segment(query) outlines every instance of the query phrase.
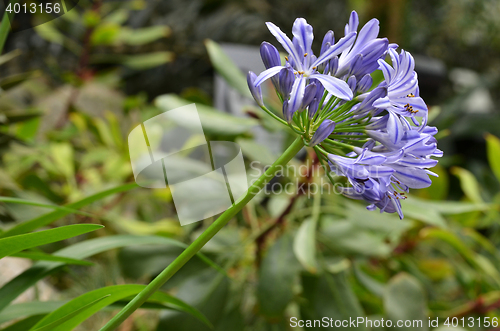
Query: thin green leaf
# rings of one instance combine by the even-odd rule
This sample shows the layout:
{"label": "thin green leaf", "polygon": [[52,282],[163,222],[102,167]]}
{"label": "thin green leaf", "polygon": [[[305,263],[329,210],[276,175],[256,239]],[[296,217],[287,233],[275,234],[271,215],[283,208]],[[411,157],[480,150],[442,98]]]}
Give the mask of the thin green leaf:
{"label": "thin green leaf", "polygon": [[[169,238],[157,236],[145,236],[119,235],[117,236],[98,238],[85,241],[66,247],[54,253],[53,255],[77,259],[83,259],[108,250],[127,246],[140,245],[170,245],[168,244],[178,245],[178,242]],[[10,281],[0,289],[0,311],[6,307],[16,298],[26,290],[40,280],[61,268],[65,263],[59,262],[41,261],[36,263],[29,269],[25,271]],[[210,266],[216,265],[212,260]],[[202,260],[206,261],[210,259],[206,257]],[[198,257],[203,256],[198,253]],[[220,266],[216,269],[220,270]]]}
{"label": "thin green leaf", "polygon": [[[0,238],[2,238],[20,234],[29,232],[47,225],[73,212],[62,210],[56,210],[56,211],[42,215],[38,217],[20,224],[0,234]],[[66,205],[64,208],[69,208],[72,210],[78,209],[100,200],[108,196],[118,193],[127,191],[132,189],[138,187],[136,183],[129,183],[107,190],[95,194],[78,201]]]}
{"label": "thin green leaf", "polygon": [[280,317],[293,298],[293,289],[294,281],[298,273],[298,264],[293,252],[293,247],[291,235],[285,234],[273,244],[268,251],[262,262],[259,274],[259,280],[257,288],[257,297],[261,312],[268,317]]}
{"label": "thin green leaf", "polygon": [[143,70],[155,67],[170,62],[174,59],[174,53],[166,51],[156,52],[144,54],[128,55],[120,55],[98,54],[91,56],[91,63],[111,63],[120,64],[136,70]]}
{"label": "thin green leaf", "polygon": [[459,178],[461,187],[467,198],[476,203],[482,203],[484,202],[481,196],[480,192],[480,188],[479,184],[473,174],[469,171],[465,169],[458,167],[451,168],[451,173]]}
{"label": "thin green leaf", "polygon": [[[55,330],[60,326],[80,315],[94,306],[101,301],[105,299],[111,295],[106,295],[104,296],[84,305],[80,305],[78,309],[73,311],[50,323],[44,324],[43,322],[46,318],[54,313],[54,312],[50,314],[43,319],[34,326],[31,330],[38,331],[51,331]],[[44,326],[36,327],[41,324]],[[60,309],[63,307],[59,308]]]}
{"label": "thin green leaf", "polygon": [[[97,289],[86,293],[70,301],[54,311],[41,320],[34,328],[38,331],[37,327],[52,325],[56,321],[61,320],[64,316],[68,316],[73,313],[73,316],[57,326],[45,330],[58,331],[62,331],[71,330],[92,315],[107,306],[117,301],[136,295],[142,291],[146,286],[142,285],[133,284],[131,285],[118,285]],[[164,292],[156,292],[150,297],[149,301],[163,304],[165,308],[186,312],[197,318],[209,326],[211,326],[210,322],[196,309],[190,306],[184,302]],[[87,308],[82,310],[82,306]]]}
{"label": "thin green leaf", "polygon": [[242,72],[234,63],[224,52],[220,46],[215,42],[209,39],[206,39],[205,43],[211,62],[217,72],[225,79],[228,84],[236,89],[240,93],[244,96],[252,97],[248,87],[246,77]]}
{"label": "thin green leaf", "polygon": [[81,265],[90,266],[94,264],[92,262],[76,259],[67,258],[67,257],[56,256],[39,252],[18,252],[20,253],[11,254],[10,257],[27,258],[25,259],[48,261],[62,262],[66,264]]}
{"label": "thin green leaf", "polygon": [[0,258],[19,252],[23,250],[70,238],[73,237],[96,230],[103,227],[102,225],[86,224],[77,224],[73,225],[65,226],[53,229],[32,233],[13,236],[11,237],[0,239]]}
{"label": "thin green leaf", "polygon": [[77,214],[89,217],[96,217],[90,213],[82,212],[75,209],[70,208],[62,206],[53,205],[44,203],[36,202],[18,198],[10,197],[0,197],[0,202],[20,204],[33,206],[40,207],[48,208],[61,211],[65,211],[65,212]]}

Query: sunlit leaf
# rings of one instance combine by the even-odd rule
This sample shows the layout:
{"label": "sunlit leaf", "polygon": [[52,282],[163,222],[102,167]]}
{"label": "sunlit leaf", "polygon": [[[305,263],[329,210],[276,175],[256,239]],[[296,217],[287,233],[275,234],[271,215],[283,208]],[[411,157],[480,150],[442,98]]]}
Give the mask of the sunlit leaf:
{"label": "sunlit leaf", "polygon": [[40,320],[43,318],[43,315],[34,315],[18,321],[6,327],[1,329],[1,331],[29,331],[29,329],[33,326]]}

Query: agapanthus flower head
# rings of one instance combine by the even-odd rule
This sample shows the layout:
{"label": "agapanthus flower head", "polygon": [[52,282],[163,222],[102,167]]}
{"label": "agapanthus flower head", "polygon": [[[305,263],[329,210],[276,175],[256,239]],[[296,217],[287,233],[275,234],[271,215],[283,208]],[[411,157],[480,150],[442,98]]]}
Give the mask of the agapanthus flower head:
{"label": "agapanthus flower head", "polygon": [[[437,147],[436,128],[427,126],[428,107],[420,96],[414,58],[404,50],[397,52],[398,45],[390,44],[386,38],[378,38],[379,22],[375,19],[370,20],[358,32],[359,20],[357,13],[353,11],[345,28],[344,36],[336,41],[333,31],[326,31],[317,57],[312,50],[313,28],[302,18],[297,18],[292,26],[292,40],[274,24],[268,22],[267,27],[286,52],[285,63],[281,63],[277,49],[265,41],[261,46],[261,54],[266,70],[258,75],[250,72],[247,80],[251,91],[259,106],[283,124],[288,126],[303,139],[307,146],[314,148],[319,158],[335,175],[346,177],[349,186],[343,189],[343,194],[349,198],[367,201],[369,211],[378,208],[382,212],[397,213],[403,218],[401,201],[407,198],[408,190],[428,187],[432,183],[428,175],[437,176],[429,170],[438,163],[433,157],[440,157],[443,153]],[[260,87],[266,79],[271,79],[282,104],[283,120],[265,106]],[[385,79],[374,87],[373,73],[380,69]]]}

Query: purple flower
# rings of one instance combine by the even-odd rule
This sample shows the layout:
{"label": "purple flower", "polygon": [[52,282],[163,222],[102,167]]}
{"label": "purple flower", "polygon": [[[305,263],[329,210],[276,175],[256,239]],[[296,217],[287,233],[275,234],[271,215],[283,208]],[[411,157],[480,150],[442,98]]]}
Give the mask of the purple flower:
{"label": "purple flower", "polygon": [[[379,20],[373,19],[363,26],[358,35],[354,44],[349,48],[343,51],[339,58],[338,69],[335,76],[340,77],[347,74],[351,75],[355,75],[359,77],[372,72],[378,68],[377,61],[385,56],[389,46],[387,38],[377,38],[379,31]],[[359,16],[354,10],[351,14],[349,21],[345,28],[345,34],[348,35],[357,31],[359,23]]]}
{"label": "purple flower", "polygon": [[[318,72],[318,66],[328,61],[340,53],[351,45],[355,38],[356,32],[349,33],[335,44],[330,46],[317,58],[313,54],[311,47],[314,36],[312,26],[308,24],[304,18],[299,18],[295,20],[292,31],[294,37],[292,42],[277,26],[270,22],[266,23],[270,31],[276,38],[284,48],[288,54],[287,61],[295,70],[296,80],[294,84],[301,85],[306,84],[299,81],[313,78],[318,80],[328,92],[337,97],[346,100],[352,100],[353,94],[346,82],[335,77]],[[258,77],[255,82],[256,86],[279,73],[283,66],[277,65],[264,70]],[[302,97],[291,94],[290,99],[296,99]],[[299,91],[301,90],[295,87],[295,90]]]}
{"label": "purple flower", "polygon": [[257,77],[255,73],[251,71],[249,71],[247,75],[247,83],[249,87],[251,93],[253,97],[259,106],[262,107],[264,106],[263,100],[262,93],[260,86],[255,86],[254,82]]}
{"label": "purple flower", "polygon": [[[331,170],[336,174],[347,178],[349,186],[342,189],[342,193],[349,198],[363,200],[368,203],[367,209],[372,210],[379,208],[381,212],[396,213],[403,219],[402,201],[410,189],[418,189],[430,186],[432,182],[429,176],[436,176],[430,169],[438,163],[435,157],[441,157],[444,153],[437,148],[436,128],[428,126],[427,107],[419,94],[418,81],[413,57],[407,52],[396,53],[397,44],[390,44],[386,38],[378,38],[379,22],[374,18],[363,26],[358,34],[359,19],[356,12],[352,12],[348,23],[345,28],[345,37],[336,42],[332,30],[325,33],[318,58],[312,53],[313,29],[303,18],[297,18],[293,26],[293,37],[291,41],[275,24],[267,23],[268,28],[288,53],[285,66],[281,65],[276,47],[264,42],[261,47],[261,54],[267,69],[257,76],[249,72],[248,81],[252,94],[259,104],[262,100],[260,85],[264,80],[272,78],[275,87],[283,99],[283,115],[289,126],[305,140],[309,140],[308,146],[313,147],[320,157],[328,159]],[[375,87],[371,75],[377,69],[381,70],[385,79]],[[294,116],[296,112],[307,110],[308,116]],[[391,57],[392,66],[385,62],[386,53]]]}
{"label": "purple flower", "polygon": [[374,104],[375,107],[386,110],[399,116],[410,117],[418,116],[423,117],[427,116],[428,109],[422,98],[418,96],[418,83],[417,74],[414,70],[415,64],[414,60],[410,53],[403,51],[399,54],[394,50],[390,48],[389,53],[393,64],[392,68],[386,61],[379,60],[380,70],[383,72],[388,91],[387,96],[378,100]]}
{"label": "purple flower", "polygon": [[[263,42],[261,45],[260,50],[261,57],[266,69],[281,65],[281,61],[279,53],[277,49],[271,44],[267,42]],[[272,77],[271,78],[272,82],[275,88],[278,89],[279,84],[278,77],[274,76]]]}

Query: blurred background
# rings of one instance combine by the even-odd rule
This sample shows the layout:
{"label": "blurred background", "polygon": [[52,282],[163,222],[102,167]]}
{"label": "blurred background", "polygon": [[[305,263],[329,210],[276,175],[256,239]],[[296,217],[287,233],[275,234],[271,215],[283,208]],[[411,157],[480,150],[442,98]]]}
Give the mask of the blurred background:
{"label": "blurred background", "polygon": [[[247,0],[176,0],[80,1],[71,11],[53,20],[43,15],[21,16],[13,22],[0,62],[0,195],[44,204],[73,206],[97,217],[62,212],[58,214],[43,207],[6,202],[0,203],[0,236],[23,233],[18,226],[42,219],[28,230],[81,223],[99,223],[107,227],[91,234],[40,247],[35,252],[49,254],[82,243],[79,258],[94,262],[90,267],[68,263],[30,278],[34,255],[4,258],[0,262],[0,324],[3,330],[27,330],[63,303],[98,288],[120,284],[147,284],[214,220],[179,226],[169,189],[145,189],[134,186],[126,136],[139,123],[169,109],[195,102],[210,124],[204,128],[207,139],[237,141],[247,161],[269,166],[291,140],[291,134],[282,132],[251,103],[242,80],[245,71],[260,71],[258,47],[263,40],[278,45],[264,24],[270,20],[290,35],[294,18],[303,16],[315,29],[314,49],[318,50],[324,33],[332,29],[339,39],[352,10],[359,12],[361,25],[374,17],[380,19],[381,35],[414,54],[422,96],[430,107],[430,124],[439,128],[439,147],[445,155],[434,170],[440,175],[429,189],[415,191],[403,206],[405,218],[365,211],[364,205],[336,195],[259,195],[202,250],[209,262],[195,257],[163,289],[202,312],[217,330],[290,330],[290,316],[305,319],[367,317],[371,319],[424,320],[424,327],[414,330],[429,330],[427,317],[439,318],[439,325],[456,318],[458,330],[500,330],[493,322],[500,314],[500,191],[500,2],[496,0]],[[119,330],[210,330],[206,325],[187,313],[153,306],[136,312]],[[74,330],[98,330],[116,311],[118,302],[87,319]],[[315,182],[318,177],[291,173],[274,180],[282,182]],[[32,280],[12,295],[13,281],[24,275]],[[305,152],[294,164],[306,163],[313,170],[312,156]],[[475,325],[461,324],[471,316]],[[477,323],[489,317],[490,325]],[[108,248],[94,249],[99,242]]]}

